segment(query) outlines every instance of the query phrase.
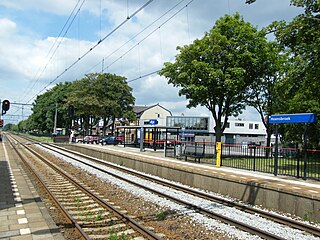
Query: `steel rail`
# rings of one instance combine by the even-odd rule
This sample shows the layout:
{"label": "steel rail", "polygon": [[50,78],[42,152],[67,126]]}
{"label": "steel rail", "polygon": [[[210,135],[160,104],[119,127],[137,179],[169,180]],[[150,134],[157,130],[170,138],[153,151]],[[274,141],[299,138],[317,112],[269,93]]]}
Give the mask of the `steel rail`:
{"label": "steel rail", "polygon": [[121,219],[147,239],[154,240],[161,240],[162,238],[145,227],[119,210],[115,208],[110,204],[77,182],[74,178],[57,167],[40,154],[38,153],[34,150],[22,144],[22,146],[23,146],[33,154],[43,161],[49,166],[67,179],[92,198],[96,201],[102,206],[108,209],[113,212]]}
{"label": "steel rail", "polygon": [[65,218],[68,224],[69,224],[75,228],[77,233],[81,236],[81,240],[82,239],[90,240],[89,236],[85,233],[79,225],[58,200],[54,195],[48,188],[41,177],[38,175],[30,165],[24,156],[17,150],[16,145],[15,147],[9,139],[9,144],[10,144],[15,151],[16,153],[23,162],[30,172],[33,174],[36,179],[41,185],[53,203],[60,211]]}
{"label": "steel rail", "polygon": [[[258,228],[253,227],[247,224],[222,215],[208,210],[183,200],[174,197],[159,191],[153,189],[147,186],[137,183],[132,180],[122,177],[118,175],[105,170],[93,165],[80,160],[70,156],[71,155],[64,154],[58,151],[55,152],[68,157],[75,160],[93,168],[108,174],[112,176],[142,188],[154,193],[158,195],[166,198],[183,205],[187,206],[187,208],[191,209],[223,222],[234,226],[242,230],[269,240],[274,239],[280,240],[284,240],[285,238],[280,237],[276,235],[265,231]],[[53,149],[48,148],[51,150]]]}
{"label": "steel rail", "polygon": [[[40,144],[44,147],[47,145],[73,154],[107,166],[121,171],[124,171],[131,174],[148,180],[153,181],[172,188],[192,194],[192,195],[204,198],[208,200],[214,201],[230,207],[234,207],[248,213],[254,214],[258,214],[263,217],[278,223],[285,225],[307,232],[316,236],[320,237],[320,229],[311,225],[306,224],[289,218],[265,211],[243,204],[220,198],[216,196],[206,193],[171,183],[166,180],[162,180],[136,171],[132,171],[129,169],[120,166],[116,166],[105,161],[100,160],[96,158],[86,155],[55,145],[49,144]],[[60,154],[73,159],[79,161],[79,159],[74,158],[67,154],[51,149],[51,150],[56,152]],[[95,166],[91,165],[91,167],[101,170]],[[81,163],[88,165],[87,163],[83,162]],[[122,180],[128,181],[126,178]],[[137,185],[137,184],[133,182],[131,183]],[[153,191],[151,188],[149,191]],[[120,177],[116,175],[115,177]]]}
{"label": "steel rail", "polygon": [[[218,197],[207,193],[192,189],[172,183],[167,180],[162,180],[136,171],[132,171],[129,169],[121,166],[117,166],[113,164],[109,164],[108,162],[100,160],[90,156],[86,155],[58,146],[50,144],[40,144],[43,146],[47,145],[52,146],[65,151],[88,159],[115,169],[126,172],[131,174],[148,180],[153,181],[166,186],[200,197],[204,198],[208,200],[214,201],[219,203],[230,207],[234,207],[248,213],[254,214],[258,214],[263,217],[278,223],[286,225],[291,227],[297,229],[307,232],[320,238],[320,229],[314,226],[297,221],[293,219],[282,216],[259,209],[243,204]],[[69,155],[56,151],[56,152],[65,156],[70,157]]]}

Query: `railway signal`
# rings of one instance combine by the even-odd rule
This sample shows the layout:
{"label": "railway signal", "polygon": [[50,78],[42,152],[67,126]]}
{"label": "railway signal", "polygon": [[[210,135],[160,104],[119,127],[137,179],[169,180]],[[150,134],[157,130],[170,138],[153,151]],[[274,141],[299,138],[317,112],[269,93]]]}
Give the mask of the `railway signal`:
{"label": "railway signal", "polygon": [[10,107],[10,103],[9,100],[4,100],[2,103],[2,115],[3,115],[8,111]]}

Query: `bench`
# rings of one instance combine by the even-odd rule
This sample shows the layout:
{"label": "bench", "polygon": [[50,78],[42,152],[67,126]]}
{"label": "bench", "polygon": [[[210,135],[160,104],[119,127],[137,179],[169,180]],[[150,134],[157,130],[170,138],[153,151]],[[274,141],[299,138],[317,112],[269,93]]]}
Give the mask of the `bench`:
{"label": "bench", "polygon": [[185,156],[185,160],[187,161],[187,157],[191,157],[195,159],[196,161],[198,158],[198,162],[200,163],[200,159],[204,157],[205,153],[205,148],[204,144],[196,144],[192,145],[185,145],[185,147],[184,151],[182,155]]}

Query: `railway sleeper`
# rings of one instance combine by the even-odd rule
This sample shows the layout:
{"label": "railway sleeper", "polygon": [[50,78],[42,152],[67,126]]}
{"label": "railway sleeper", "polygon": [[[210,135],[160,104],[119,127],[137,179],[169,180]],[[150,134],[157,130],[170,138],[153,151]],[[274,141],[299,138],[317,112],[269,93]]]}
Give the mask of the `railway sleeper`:
{"label": "railway sleeper", "polygon": [[91,199],[83,201],[76,202],[78,201],[68,201],[68,202],[64,200],[60,201],[64,206],[69,207],[67,206],[74,207],[72,206],[76,207],[80,205],[87,205],[97,203],[95,202]]}
{"label": "railway sleeper", "polygon": [[78,224],[82,227],[95,227],[99,226],[101,227],[106,226],[110,226],[119,223],[123,222],[118,218],[116,217],[111,217],[111,218],[99,220],[94,222],[90,222],[81,220],[77,220]]}
{"label": "railway sleeper", "polygon": [[[115,236],[115,235],[119,237],[124,236],[128,236],[136,234],[136,233],[133,229],[129,229],[127,230],[115,233],[111,233],[103,235],[89,235],[90,238],[94,240],[100,240],[100,239],[102,240],[109,239]],[[130,239],[132,239],[131,236]]]}
{"label": "railway sleeper", "polygon": [[91,215],[95,214],[96,215],[103,215],[102,213],[107,211],[103,208],[91,208],[93,209],[85,208],[80,209],[82,208],[78,209],[70,210],[68,208],[68,212],[73,215],[79,215],[86,216],[91,214]]}
{"label": "railway sleeper", "polygon": [[101,206],[98,203],[90,202],[90,204],[76,203],[75,204],[66,206],[69,211],[80,209],[78,210],[86,210],[84,209],[90,210],[95,208],[99,208]]}
{"label": "railway sleeper", "polygon": [[126,228],[126,224],[122,223],[121,223],[110,226],[105,226],[97,228],[81,228],[89,235],[100,235],[102,233],[109,232],[114,232],[114,230],[122,229]]}

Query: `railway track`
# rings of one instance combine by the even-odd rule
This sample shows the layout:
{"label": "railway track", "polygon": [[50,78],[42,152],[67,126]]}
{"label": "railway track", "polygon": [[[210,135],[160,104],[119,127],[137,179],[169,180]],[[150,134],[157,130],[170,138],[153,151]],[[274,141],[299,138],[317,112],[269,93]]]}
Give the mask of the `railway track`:
{"label": "railway track", "polygon": [[[184,205],[191,209],[234,226],[245,231],[261,237],[265,239],[285,239],[285,238],[251,226],[247,224],[222,215],[193,204],[171,196],[137,183],[129,179],[121,177],[97,167],[97,165],[88,163],[79,159],[78,157],[84,158],[99,164],[101,164],[110,168],[114,168],[120,171],[160,184],[199,197],[222,204],[239,209],[245,212],[266,218],[278,223],[292,227],[311,234],[318,237],[320,236],[320,229],[308,224],[303,223],[289,218],[268,212],[239,203],[231,201],[221,198],[193,189],[174,184],[168,181],[133,171],[129,169],[114,165],[98,159],[94,158],[72,151],[57,146],[53,146],[49,144],[41,144],[41,146],[48,148],[52,151],[58,152],[57,153],[81,162],[86,165],[114,176],[122,180],[146,189],[166,198]],[[79,156],[73,158],[70,154]]]}
{"label": "railway track", "polygon": [[[109,239],[113,237],[113,239],[154,239],[161,240],[160,236],[154,233],[112,205],[107,200],[102,198],[83,183],[79,182],[79,180],[72,177],[57,166],[56,166],[43,156],[21,142],[19,143],[27,153],[19,151],[15,144],[11,144],[19,156],[43,187],[56,207],[62,212],[68,223],[75,229],[77,238],[82,239]],[[40,168],[42,168],[45,164],[46,174],[41,174]],[[26,158],[26,154],[32,156],[33,162],[30,162],[30,157]],[[9,136],[16,141],[18,139]]]}

